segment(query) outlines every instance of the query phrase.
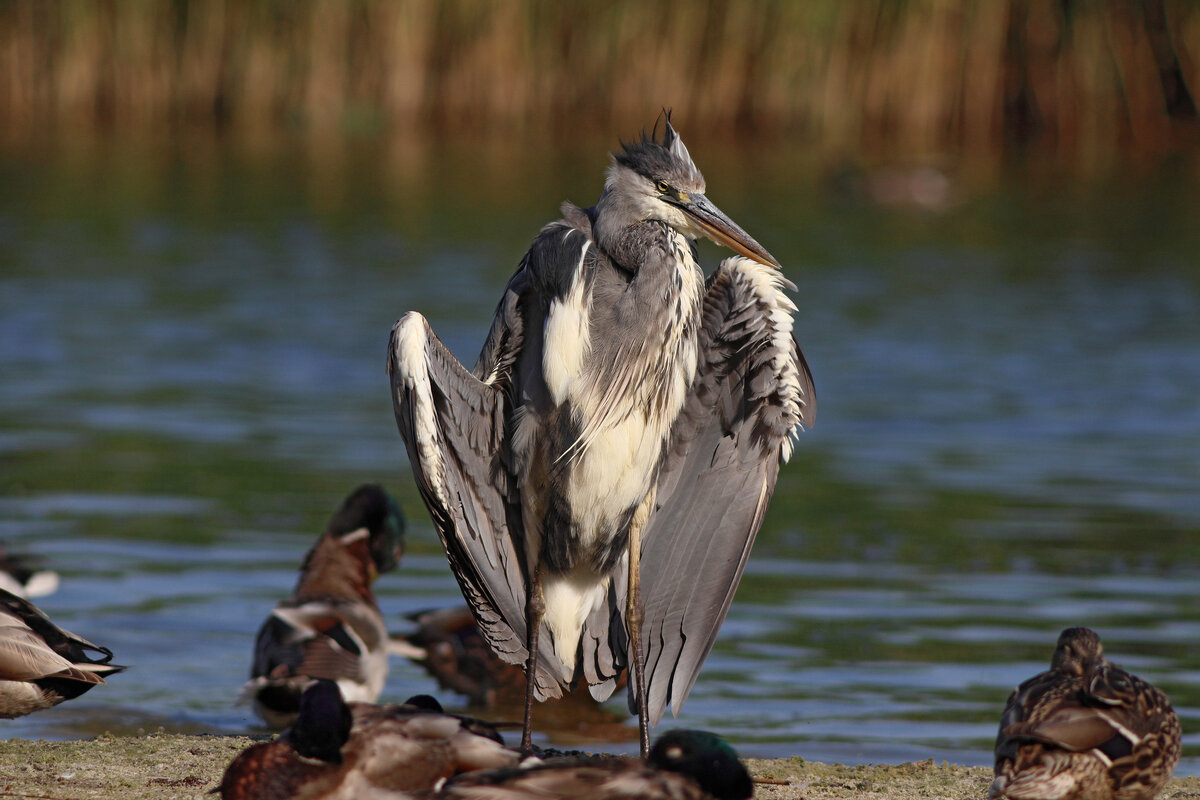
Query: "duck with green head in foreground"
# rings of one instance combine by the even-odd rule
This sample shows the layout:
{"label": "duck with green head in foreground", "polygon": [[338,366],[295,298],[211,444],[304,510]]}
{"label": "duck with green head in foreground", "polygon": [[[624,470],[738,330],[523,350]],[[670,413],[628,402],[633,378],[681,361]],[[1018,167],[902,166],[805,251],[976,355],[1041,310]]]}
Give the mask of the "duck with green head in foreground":
{"label": "duck with green head in foreground", "polygon": [[525,766],[464,774],[449,780],[435,792],[418,795],[425,800],[619,800],[745,800],[753,795],[753,781],[732,747],[715,735],[704,731],[676,729],[659,736],[646,761],[617,757],[553,759]]}
{"label": "duck with green head in foreground", "polygon": [[1073,627],[1062,631],[1049,669],[1022,683],[1009,698],[995,746],[995,777],[988,796],[993,800],[1149,800],[1164,786],[1180,757],[1180,723],[1167,697],[1157,688],[1106,661],[1099,635],[1086,627]]}
{"label": "duck with green head in foreground", "polygon": [[122,671],[125,667],[109,664],[113,652],[58,627],[42,612],[26,600],[0,588],[0,717],[10,719],[52,707],[82,694],[96,685],[105,683],[104,677]]}
{"label": "duck with green head in foreground", "polygon": [[404,549],[404,519],[396,502],[377,485],[362,485],[349,495],[328,523],[325,532],[305,556],[293,595],[276,606],[257,634],[251,677],[242,689],[238,702],[251,702],[256,713],[272,728],[284,728],[295,720],[302,692],[317,678],[335,680],[348,701],[374,702],[382,691],[388,671],[388,633],[371,587],[377,576],[396,567]]}

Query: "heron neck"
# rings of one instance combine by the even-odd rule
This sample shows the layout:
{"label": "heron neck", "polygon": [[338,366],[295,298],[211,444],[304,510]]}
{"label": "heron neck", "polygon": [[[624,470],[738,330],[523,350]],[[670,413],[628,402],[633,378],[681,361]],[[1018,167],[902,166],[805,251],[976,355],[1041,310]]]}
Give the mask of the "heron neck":
{"label": "heron neck", "polygon": [[653,218],[652,210],[641,197],[607,187],[589,214],[592,221],[592,235],[597,244],[624,270],[635,273],[641,269],[645,256],[645,247],[648,239],[663,235],[669,230],[666,224]]}

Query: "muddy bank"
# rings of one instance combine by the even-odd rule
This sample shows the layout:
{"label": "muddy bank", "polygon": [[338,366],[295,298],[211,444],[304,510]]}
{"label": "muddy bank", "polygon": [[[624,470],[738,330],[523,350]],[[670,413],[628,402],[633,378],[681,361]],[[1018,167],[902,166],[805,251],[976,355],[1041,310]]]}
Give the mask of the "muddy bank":
{"label": "muddy bank", "polygon": [[[100,798],[108,800],[202,800],[218,782],[228,762],[254,739],[239,737],[153,734],[141,737],[104,736],[86,741],[47,742],[16,739],[0,742],[0,796],[61,800]],[[813,800],[850,797],[895,800],[984,798],[991,774],[987,768],[951,766],[930,761],[895,765],[848,766],[807,761],[798,758],[746,761],[754,777],[786,781],[787,785],[758,785],[756,797]],[[1174,778],[1161,798],[1200,798],[1200,778]]]}

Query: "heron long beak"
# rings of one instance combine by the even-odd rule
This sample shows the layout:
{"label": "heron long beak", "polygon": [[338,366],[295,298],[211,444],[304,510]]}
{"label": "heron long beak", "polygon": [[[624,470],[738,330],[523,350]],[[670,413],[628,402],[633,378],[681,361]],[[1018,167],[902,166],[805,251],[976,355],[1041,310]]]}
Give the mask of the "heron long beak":
{"label": "heron long beak", "polygon": [[691,194],[686,201],[681,199],[676,204],[691,217],[707,237],[718,244],[728,247],[738,253],[765,265],[781,269],[779,262],[751,236],[734,222],[702,194]]}

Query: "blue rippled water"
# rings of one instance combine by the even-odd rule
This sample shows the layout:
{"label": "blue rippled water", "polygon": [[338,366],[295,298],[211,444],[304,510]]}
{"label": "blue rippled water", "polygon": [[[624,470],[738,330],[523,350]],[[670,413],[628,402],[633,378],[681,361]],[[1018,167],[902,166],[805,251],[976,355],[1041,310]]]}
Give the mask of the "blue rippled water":
{"label": "blue rippled water", "polygon": [[[717,148],[696,151],[715,199],[783,261],[797,287],[797,333],[816,378],[821,411],[787,468],[727,623],[678,723],[722,731],[746,754],[859,763],[931,758],[985,765],[1007,691],[1047,664],[1058,629],[1085,623],[1102,632],[1112,659],[1165,687],[1185,720],[1184,774],[1200,774],[1197,578],[1200,574],[1200,289],[1195,194],[1183,180],[1056,189],[1024,184],[964,188],[961,203],[940,211],[889,208],[833,194],[817,172],[782,152],[748,164]],[[53,153],[7,154],[0,165],[0,539],[62,573],[62,589],[38,602],[59,623],[111,648],[131,669],[73,703],[4,725],[3,735],[56,738],[141,730],[244,732],[256,723],[233,699],[248,667],[252,635],[272,603],[290,589],[301,556],[341,497],[362,480],[380,481],[400,497],[410,516],[410,550],[399,570],[378,581],[381,604],[396,631],[409,611],[461,602],[413,486],[392,418],[382,361],[388,329],[400,312],[417,307],[461,358],[473,359],[503,284],[529,240],[565,196],[584,202],[598,190],[602,160],[555,155],[563,186],[546,176],[519,182],[520,165],[473,171],[469,151],[435,150],[424,165],[362,154],[325,171],[295,167],[287,158],[114,149],[71,159]],[[604,730],[553,730],[548,740],[631,751],[634,733],[617,700]],[[394,661],[386,699],[435,689],[415,667]],[[722,253],[705,245],[701,256],[712,265]]]}

